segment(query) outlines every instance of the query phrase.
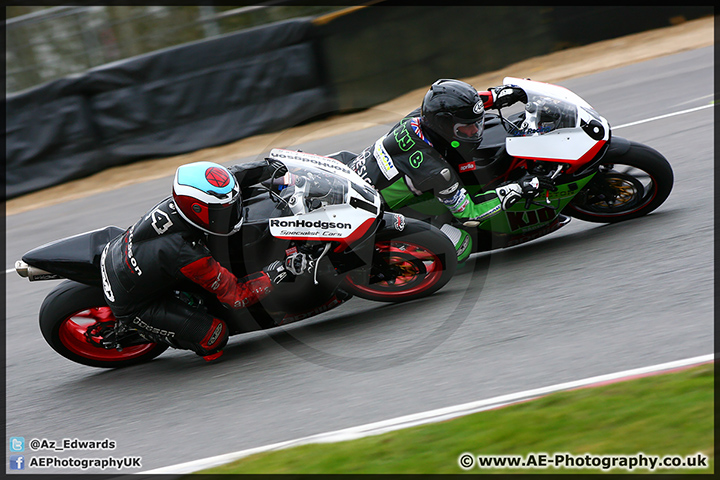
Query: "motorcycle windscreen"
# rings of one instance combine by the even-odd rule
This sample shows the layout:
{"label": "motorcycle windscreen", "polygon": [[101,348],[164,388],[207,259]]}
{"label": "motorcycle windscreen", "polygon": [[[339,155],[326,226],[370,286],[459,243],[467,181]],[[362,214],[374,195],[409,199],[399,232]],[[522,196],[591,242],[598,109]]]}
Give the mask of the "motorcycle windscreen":
{"label": "motorcycle windscreen", "polygon": [[271,234],[278,238],[301,240],[329,240],[346,241],[364,233],[375,220],[379,212],[379,208],[365,200],[363,196],[368,194],[360,188],[351,188],[349,180],[325,175],[321,172],[300,171],[289,168],[289,172],[294,172],[299,175],[294,181],[295,185],[289,185],[280,192],[279,197],[287,203],[288,207],[279,211],[280,215],[268,219]]}

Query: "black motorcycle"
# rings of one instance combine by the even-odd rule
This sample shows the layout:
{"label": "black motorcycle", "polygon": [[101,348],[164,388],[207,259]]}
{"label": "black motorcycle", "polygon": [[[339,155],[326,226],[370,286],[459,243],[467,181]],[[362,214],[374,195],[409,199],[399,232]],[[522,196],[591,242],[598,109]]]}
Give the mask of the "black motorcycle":
{"label": "black motorcycle", "polygon": [[[435,227],[399,214],[383,212],[380,195],[342,163],[326,157],[274,148],[269,157],[286,165],[288,175],[252,187],[243,192],[244,225],[238,233],[229,237],[208,236],[206,241],[215,258],[238,277],[261,270],[264,265],[297,251],[308,253],[314,260],[312,273],[278,284],[266,298],[246,309],[231,310],[222,306],[215,297],[191,282],[177,286],[176,294],[226,322],[232,335],[279,326],[311,317],[335,308],[353,296],[384,302],[408,301],[430,295],[446,284],[454,274],[457,264],[454,247],[447,237]],[[143,336],[143,332],[117,321],[104,300],[100,270],[100,257],[105,244],[125,232],[117,227],[109,226],[50,243],[29,251],[16,264],[17,273],[31,280],[67,279],[48,294],[41,306],[39,316],[41,331],[48,344],[61,355],[75,362],[96,367],[116,368],[146,362],[161,354],[168,346]]]}

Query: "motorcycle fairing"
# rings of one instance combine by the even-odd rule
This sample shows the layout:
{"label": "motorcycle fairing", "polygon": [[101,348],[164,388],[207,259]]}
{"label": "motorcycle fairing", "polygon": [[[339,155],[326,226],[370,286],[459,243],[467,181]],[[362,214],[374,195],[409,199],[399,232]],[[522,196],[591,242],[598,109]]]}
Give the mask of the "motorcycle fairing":
{"label": "motorcycle fairing", "polygon": [[594,177],[594,173],[581,178],[573,178],[570,183],[557,183],[558,190],[554,192],[547,191],[533,201],[544,205],[533,204],[526,210],[524,200],[519,201],[509,209],[494,216],[479,225],[479,229],[505,234],[515,234],[526,233],[550,224],[584,186]]}
{"label": "motorcycle fairing", "polygon": [[307,177],[314,174],[324,182],[321,186],[307,184],[290,186],[280,194],[287,200],[290,213],[283,216],[272,216],[268,221],[270,233],[276,238],[294,240],[338,241],[345,247],[361,238],[372,229],[382,211],[380,196],[374,189],[370,188],[360,176],[338,160],[323,156],[282,149],[273,149],[268,157],[284,163],[290,173],[297,172]]}
{"label": "motorcycle fairing", "polygon": [[610,137],[611,128],[606,119],[601,116],[586,102],[576,94],[560,86],[511,77],[506,77],[503,83],[516,85],[524,90],[528,96],[524,124],[527,128],[522,136],[511,136],[506,139],[507,153],[513,157],[543,161],[555,161],[567,163],[571,166],[566,172],[570,173],[597,155]]}
{"label": "motorcycle fairing", "polygon": [[105,244],[125,231],[115,226],[109,226],[103,228],[79,234],[66,238],[48,243],[31,250],[22,256],[22,261],[30,265],[38,268],[81,283],[100,286],[102,285],[100,273],[100,257]]}

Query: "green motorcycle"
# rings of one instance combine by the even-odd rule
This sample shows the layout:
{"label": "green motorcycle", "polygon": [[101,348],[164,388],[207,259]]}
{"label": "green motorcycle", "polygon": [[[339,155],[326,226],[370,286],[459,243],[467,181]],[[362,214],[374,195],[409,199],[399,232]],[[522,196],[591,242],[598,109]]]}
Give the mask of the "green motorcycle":
{"label": "green motorcycle", "polygon": [[612,135],[609,123],[584,100],[564,87],[520,78],[506,77],[503,84],[522,88],[527,95],[527,103],[514,106],[518,111],[486,115],[484,140],[480,151],[489,159],[487,164],[471,162],[458,166],[458,174],[471,195],[490,190],[506,182],[514,181],[527,174],[550,177],[557,189],[542,191],[538,197],[518,202],[508,209],[482,222],[468,221],[460,224],[430,192],[416,198],[416,202],[399,210],[409,216],[423,219],[437,226],[449,224],[468,232],[472,238],[473,252],[509,247],[533,240],[558,230],[574,217],[588,222],[611,223],[643,216],[658,208],[667,198],[672,190],[674,178],[672,168],[663,155],[648,146]]}

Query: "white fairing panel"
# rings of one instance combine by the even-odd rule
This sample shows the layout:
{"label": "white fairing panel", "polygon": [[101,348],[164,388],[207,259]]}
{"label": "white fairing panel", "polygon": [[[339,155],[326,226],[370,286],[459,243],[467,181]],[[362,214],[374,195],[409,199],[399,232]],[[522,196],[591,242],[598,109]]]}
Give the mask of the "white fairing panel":
{"label": "white fairing panel", "polygon": [[514,157],[545,160],[576,161],[589,154],[594,154],[610,137],[610,127],[607,121],[593,110],[591,106],[576,94],[560,86],[511,77],[506,77],[503,83],[519,86],[528,94],[528,101],[522,135],[506,138],[507,153]]}
{"label": "white fairing panel", "polygon": [[514,157],[537,159],[576,161],[580,159],[598,143],[586,135],[584,131],[577,129],[573,131],[557,131],[530,137],[510,137],[506,139],[506,146],[508,154]]}
{"label": "white fairing panel", "polygon": [[273,236],[279,238],[288,238],[309,240],[313,239],[342,240],[347,238],[363,225],[368,219],[372,220],[376,217],[364,211],[359,211],[348,205],[336,205],[306,214],[302,214],[290,217],[273,218],[269,220],[270,231]]}

